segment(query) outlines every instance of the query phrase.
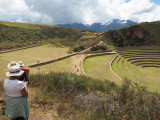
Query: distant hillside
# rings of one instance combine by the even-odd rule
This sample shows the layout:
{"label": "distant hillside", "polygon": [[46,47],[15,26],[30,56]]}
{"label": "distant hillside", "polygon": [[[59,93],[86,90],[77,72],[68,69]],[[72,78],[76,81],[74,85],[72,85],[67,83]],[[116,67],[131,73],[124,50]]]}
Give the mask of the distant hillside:
{"label": "distant hillside", "polygon": [[[35,44],[39,44],[49,42],[56,45],[61,46],[72,46],[78,43],[81,43],[82,39],[83,40],[82,44],[86,44],[87,41],[87,46],[89,42],[88,41],[90,36],[93,37],[97,37],[93,34],[95,33],[80,30],[72,28],[67,28],[55,26],[46,25],[30,24],[21,23],[3,22],[1,20],[0,25],[0,50],[10,49],[25,46],[29,46]],[[85,37],[85,36],[89,36],[87,37]]]}
{"label": "distant hillside", "polygon": [[152,45],[160,45],[160,21],[156,21],[158,22],[150,22],[152,23],[147,22],[134,25],[117,30],[110,30],[106,32],[103,32],[102,36],[104,37],[100,38],[107,43],[112,44],[112,45],[121,47],[128,46],[135,46]]}
{"label": "distant hillside", "polygon": [[59,24],[56,26],[66,27],[70,27],[79,29],[83,30],[87,30],[91,31],[100,32],[110,30],[117,29],[132,25],[136,24],[137,23],[130,20],[124,20],[114,19],[110,21],[109,21],[105,24],[104,25],[100,23],[95,23],[91,25],[85,25],[80,23],[68,24]]}

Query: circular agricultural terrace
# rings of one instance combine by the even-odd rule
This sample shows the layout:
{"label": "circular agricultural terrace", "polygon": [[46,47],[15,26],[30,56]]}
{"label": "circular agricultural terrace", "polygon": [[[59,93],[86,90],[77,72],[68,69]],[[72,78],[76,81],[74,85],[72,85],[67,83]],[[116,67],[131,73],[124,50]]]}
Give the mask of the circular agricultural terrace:
{"label": "circular agricultural terrace", "polygon": [[141,49],[137,50],[132,50],[124,51],[120,50],[118,51],[119,55],[128,61],[132,64],[137,65],[135,66],[148,67],[159,67],[160,69],[160,49]]}
{"label": "circular agricultural terrace", "polygon": [[118,56],[113,62],[112,64],[112,68],[115,73],[123,79],[124,78],[126,78],[134,82],[140,83],[145,86],[147,86],[147,89],[153,91],[160,91],[159,89],[160,81],[160,49],[155,47],[151,47],[153,48],[143,49],[139,48],[131,49],[121,49],[117,50]]}

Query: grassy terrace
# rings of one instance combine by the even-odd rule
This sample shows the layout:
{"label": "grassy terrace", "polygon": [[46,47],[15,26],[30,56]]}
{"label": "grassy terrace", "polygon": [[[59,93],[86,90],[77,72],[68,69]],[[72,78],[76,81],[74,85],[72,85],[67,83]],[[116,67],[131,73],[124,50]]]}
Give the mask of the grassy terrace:
{"label": "grassy terrace", "polygon": [[48,73],[52,71],[57,72],[69,72],[73,73],[80,74],[82,73],[82,69],[81,67],[82,61],[85,56],[86,55],[77,55],[73,56],[63,60],[59,60],[59,61],[44,65],[32,68],[31,67],[32,73]]}
{"label": "grassy terrace", "polygon": [[105,56],[100,56],[92,57],[85,59],[84,64],[84,70],[86,74],[87,75],[94,78],[102,80],[106,80],[105,79],[115,82],[119,84],[120,82],[120,80],[111,72],[110,67],[110,63],[112,59],[113,59],[115,55],[103,55]]}
{"label": "grassy terrace", "polygon": [[32,48],[25,49],[11,52],[7,53],[0,54],[0,70],[1,68],[0,75],[4,77],[5,77],[5,73],[7,70],[7,64],[11,61],[23,61],[25,65],[26,66],[33,63],[46,61],[52,59],[66,55],[68,55],[67,51],[68,51],[69,48],[68,47],[60,48],[53,46],[49,44],[47,45],[45,45]]}
{"label": "grassy terrace", "polygon": [[147,86],[148,90],[160,92],[159,88],[160,82],[160,49],[142,49],[138,48],[140,49],[130,49],[118,50],[119,55],[113,63],[112,67],[114,72],[118,74],[121,78],[127,77],[129,79],[135,82],[141,83],[143,85]]}
{"label": "grassy terrace", "polygon": [[155,47],[154,49],[154,46],[151,50],[151,48],[147,49],[139,49],[133,50],[135,49],[130,50],[132,49],[128,50],[118,50],[119,55],[120,55],[126,59],[132,64],[137,65],[135,66],[148,67],[160,67],[160,49],[159,49]]}

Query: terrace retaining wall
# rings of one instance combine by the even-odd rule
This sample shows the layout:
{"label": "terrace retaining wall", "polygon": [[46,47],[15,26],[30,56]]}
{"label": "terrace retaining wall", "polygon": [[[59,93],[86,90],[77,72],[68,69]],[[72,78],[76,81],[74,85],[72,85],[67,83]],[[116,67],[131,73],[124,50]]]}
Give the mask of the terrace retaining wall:
{"label": "terrace retaining wall", "polygon": [[110,69],[115,76],[117,76],[118,79],[122,80],[112,69],[112,65],[114,61],[118,56],[117,54],[112,60],[110,63]]}
{"label": "terrace retaining wall", "polygon": [[76,53],[75,53],[61,57],[59,57],[59,58],[46,61],[33,64],[32,64],[27,67],[33,67],[40,66],[46,64],[47,64],[58,61],[59,60],[65,59],[72,56],[76,55]]}

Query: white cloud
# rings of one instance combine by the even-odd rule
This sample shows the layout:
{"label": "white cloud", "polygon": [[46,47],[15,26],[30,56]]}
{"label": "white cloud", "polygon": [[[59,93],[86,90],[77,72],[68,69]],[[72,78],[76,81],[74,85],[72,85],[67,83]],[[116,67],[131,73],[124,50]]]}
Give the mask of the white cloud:
{"label": "white cloud", "polygon": [[76,23],[74,22],[80,23],[91,24],[95,22],[99,22],[104,23],[111,19],[128,19],[133,20],[139,22],[160,20],[160,6],[157,5],[153,3],[148,0],[131,0],[127,3],[126,0],[76,0],[0,0],[0,20],[9,21],[25,22],[36,23],[48,24],[69,23]]}
{"label": "white cloud", "polygon": [[4,21],[11,21],[18,22],[35,23],[40,23],[44,24],[46,23],[50,24],[52,23],[52,19],[48,16],[47,15],[42,13],[42,14],[37,11],[32,10],[29,6],[28,7],[24,0],[0,0],[0,19]]}

